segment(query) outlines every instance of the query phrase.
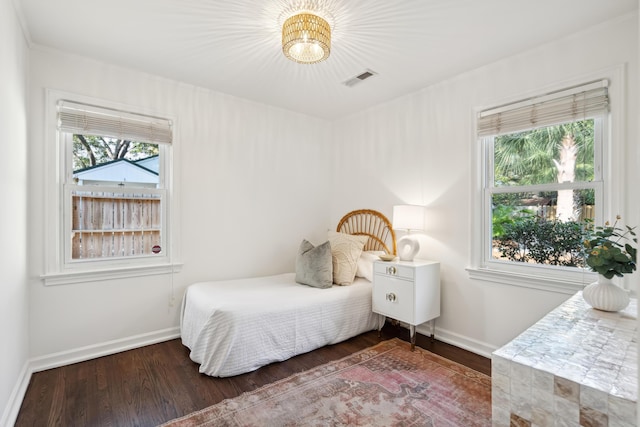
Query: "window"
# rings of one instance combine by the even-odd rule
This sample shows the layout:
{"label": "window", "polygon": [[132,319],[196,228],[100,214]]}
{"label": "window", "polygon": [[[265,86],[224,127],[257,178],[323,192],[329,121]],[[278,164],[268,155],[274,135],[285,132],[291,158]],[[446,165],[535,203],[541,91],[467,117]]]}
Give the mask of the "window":
{"label": "window", "polygon": [[582,250],[583,228],[585,221],[595,221],[602,218],[604,201],[603,147],[607,142],[608,111],[609,105],[607,81],[599,81],[536,98],[480,112],[478,118],[478,136],[482,145],[482,267],[521,272],[532,267],[579,272],[584,265]]}
{"label": "window", "polygon": [[56,104],[60,165],[62,171],[60,195],[61,204],[60,247],[63,253],[59,258],[62,270],[105,270],[144,265],[169,263],[170,256],[169,213],[170,163],[172,133],[171,120],[60,99]]}

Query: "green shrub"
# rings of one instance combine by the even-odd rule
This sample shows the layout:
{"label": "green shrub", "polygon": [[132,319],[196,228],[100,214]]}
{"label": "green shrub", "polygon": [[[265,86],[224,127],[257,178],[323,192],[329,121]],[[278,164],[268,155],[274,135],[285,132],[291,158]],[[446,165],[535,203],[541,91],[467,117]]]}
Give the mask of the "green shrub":
{"label": "green shrub", "polygon": [[519,209],[513,206],[501,204],[497,204],[493,209],[492,214],[492,236],[495,238],[503,236],[505,232],[505,227],[508,225],[512,225],[516,222],[526,218],[530,218],[534,217],[533,211],[526,209]]}
{"label": "green shrub", "polygon": [[503,227],[503,234],[494,238],[494,245],[499,251],[502,257],[512,261],[561,266],[580,267],[585,267],[584,254],[582,245],[585,234],[583,223],[570,221],[566,222],[552,221],[539,217],[525,217],[516,220],[511,223],[505,223]]}

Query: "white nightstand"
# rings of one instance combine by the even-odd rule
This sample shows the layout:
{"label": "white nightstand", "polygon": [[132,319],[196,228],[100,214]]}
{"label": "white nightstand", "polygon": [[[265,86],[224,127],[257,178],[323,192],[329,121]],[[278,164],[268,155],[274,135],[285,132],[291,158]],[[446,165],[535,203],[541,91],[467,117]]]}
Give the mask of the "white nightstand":
{"label": "white nightstand", "polygon": [[[416,260],[409,262],[402,261],[392,262],[374,261],[373,292],[372,306],[375,312],[410,325],[411,349],[415,349],[415,326],[428,321],[432,321],[440,315],[440,262],[421,260]],[[434,334],[435,327],[432,323],[432,338]]]}

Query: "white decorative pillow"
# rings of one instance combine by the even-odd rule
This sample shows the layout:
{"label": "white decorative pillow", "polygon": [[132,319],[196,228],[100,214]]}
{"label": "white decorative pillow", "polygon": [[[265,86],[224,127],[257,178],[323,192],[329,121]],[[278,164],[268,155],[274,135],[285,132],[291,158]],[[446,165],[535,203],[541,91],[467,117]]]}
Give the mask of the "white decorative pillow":
{"label": "white decorative pillow", "polygon": [[360,236],[352,235],[330,231],[328,235],[331,248],[333,267],[333,283],[340,285],[351,285],[354,279],[357,269],[357,262],[364,246],[368,240],[368,236]]}
{"label": "white decorative pillow", "polygon": [[373,281],[373,262],[380,259],[378,255],[382,255],[386,253],[385,251],[363,251],[360,256],[357,262],[357,266],[356,277],[360,277],[365,278],[371,282]]}

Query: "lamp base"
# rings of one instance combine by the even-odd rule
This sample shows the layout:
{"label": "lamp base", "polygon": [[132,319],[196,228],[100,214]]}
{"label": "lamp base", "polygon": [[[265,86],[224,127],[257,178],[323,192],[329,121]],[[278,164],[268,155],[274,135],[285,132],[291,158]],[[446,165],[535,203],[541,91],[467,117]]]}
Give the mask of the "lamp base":
{"label": "lamp base", "polygon": [[411,236],[404,236],[397,240],[397,250],[400,261],[413,261],[414,257],[418,252],[420,248],[419,242]]}

